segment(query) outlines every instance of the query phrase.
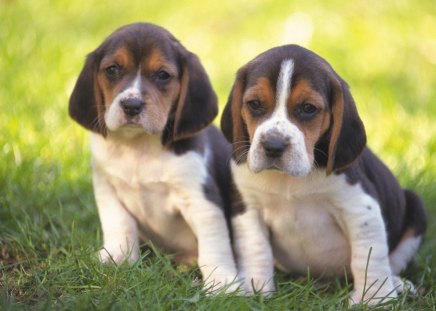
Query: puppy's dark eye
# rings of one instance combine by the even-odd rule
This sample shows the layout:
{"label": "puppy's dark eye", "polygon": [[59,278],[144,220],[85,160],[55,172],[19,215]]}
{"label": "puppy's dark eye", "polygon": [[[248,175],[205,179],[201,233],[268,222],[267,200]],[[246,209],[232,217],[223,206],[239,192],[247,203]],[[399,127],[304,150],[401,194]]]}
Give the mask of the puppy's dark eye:
{"label": "puppy's dark eye", "polygon": [[250,111],[253,116],[259,116],[263,115],[266,111],[265,107],[262,104],[259,100],[248,100],[246,104]]}
{"label": "puppy's dark eye", "polygon": [[308,121],[312,119],[317,113],[318,112],[318,108],[314,105],[310,103],[304,103],[300,105],[299,105],[295,111],[295,115],[300,119],[303,121]]}
{"label": "puppy's dark eye", "polygon": [[105,69],[106,74],[109,79],[113,80],[119,77],[120,73],[121,73],[121,69],[119,65],[114,64],[107,67]]}
{"label": "puppy's dark eye", "polygon": [[317,110],[316,106],[313,105],[309,103],[304,103],[302,106],[302,112],[306,114],[314,114]]}
{"label": "puppy's dark eye", "polygon": [[157,72],[155,76],[156,80],[163,82],[168,81],[171,77],[171,75],[167,72],[165,70],[161,70]]}

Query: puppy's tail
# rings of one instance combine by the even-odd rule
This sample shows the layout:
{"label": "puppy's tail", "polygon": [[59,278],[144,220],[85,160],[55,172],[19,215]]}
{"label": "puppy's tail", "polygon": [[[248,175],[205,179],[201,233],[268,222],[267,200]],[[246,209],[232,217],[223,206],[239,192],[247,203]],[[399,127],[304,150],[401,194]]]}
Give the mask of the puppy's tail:
{"label": "puppy's tail", "polygon": [[412,191],[405,189],[404,192],[406,200],[406,209],[405,222],[403,232],[403,234],[399,243],[389,256],[391,269],[393,274],[397,275],[407,267],[409,263],[413,260],[423,240],[425,232],[427,228],[427,214],[422,201],[419,196]]}

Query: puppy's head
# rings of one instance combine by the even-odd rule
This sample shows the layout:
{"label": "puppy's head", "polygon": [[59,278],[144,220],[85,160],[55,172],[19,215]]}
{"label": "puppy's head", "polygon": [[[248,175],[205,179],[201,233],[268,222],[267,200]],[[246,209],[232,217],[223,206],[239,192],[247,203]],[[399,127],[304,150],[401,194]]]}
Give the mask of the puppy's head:
{"label": "puppy's head", "polygon": [[271,49],[260,55],[239,70],[221,120],[221,126],[226,137],[233,145],[233,157],[237,164],[247,161],[250,171],[257,172],[267,169],[277,169],[294,176],[305,176],[315,167],[326,167],[327,174],[343,169],[357,158],[366,144],[366,137],[364,127],[357,113],[356,107],[347,85],[335,72],[326,61],[314,53],[296,45],[289,45]]}
{"label": "puppy's head", "polygon": [[112,33],[97,49],[89,54],[70,97],[69,110],[71,117],[86,128],[105,135],[109,132],[116,132],[131,135],[137,133],[160,134],[164,144],[192,135],[207,126],[217,114],[217,100],[206,73],[196,56],[188,51],[167,31],[160,27],[145,23],[138,23],[125,26]]}

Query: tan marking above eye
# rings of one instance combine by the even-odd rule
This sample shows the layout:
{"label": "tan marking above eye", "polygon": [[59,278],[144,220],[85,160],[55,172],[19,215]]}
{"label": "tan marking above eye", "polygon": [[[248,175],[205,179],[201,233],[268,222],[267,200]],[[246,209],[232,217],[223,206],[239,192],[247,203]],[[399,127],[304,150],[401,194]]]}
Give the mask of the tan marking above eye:
{"label": "tan marking above eye", "polygon": [[133,58],[129,51],[125,48],[119,48],[112,54],[104,56],[101,62],[100,63],[100,70],[103,70],[108,67],[114,64],[116,64],[122,68],[131,68],[135,65],[134,64]]}
{"label": "tan marking above eye", "polygon": [[318,110],[322,112],[325,108],[325,104],[323,96],[318,92],[311,87],[309,82],[305,80],[296,81],[296,85],[292,88],[289,100],[288,101],[288,108],[291,114],[292,114],[295,109],[300,105],[305,103],[309,103],[315,106]]}
{"label": "tan marking above eye", "polygon": [[142,65],[142,69],[149,73],[153,74],[161,70],[167,71],[170,76],[175,77],[178,75],[178,71],[177,66],[175,63],[168,60],[159,49],[154,49],[149,55],[146,59],[145,58]]}
{"label": "tan marking above eye", "polygon": [[243,103],[245,104],[250,101],[258,100],[264,107],[268,111],[272,111],[274,107],[274,102],[275,94],[270,82],[267,78],[261,77],[256,81],[256,84],[248,88],[245,92],[243,96]]}

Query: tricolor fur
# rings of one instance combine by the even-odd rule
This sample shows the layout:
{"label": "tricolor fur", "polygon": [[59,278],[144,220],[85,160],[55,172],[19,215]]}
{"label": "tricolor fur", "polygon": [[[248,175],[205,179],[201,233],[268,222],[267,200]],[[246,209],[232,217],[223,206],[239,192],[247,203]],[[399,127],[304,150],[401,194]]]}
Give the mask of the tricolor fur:
{"label": "tricolor fur", "polygon": [[222,118],[222,130],[233,146],[232,170],[238,191],[233,196],[233,218],[234,242],[240,274],[245,280],[245,291],[260,290],[267,294],[274,290],[273,273],[273,261],[279,269],[304,275],[309,269],[313,276],[332,276],[353,275],[354,291],[350,303],[366,301],[372,304],[397,296],[402,287],[397,276],[413,258],[422,240],[426,227],[426,214],[420,198],[411,191],[402,189],[387,167],[367,148],[365,130],[347,85],[325,60],[310,51],[295,45],[289,45],[271,49],[260,55],[239,70]]}
{"label": "tricolor fur", "polygon": [[228,166],[230,147],[222,135],[216,128],[208,126],[217,114],[216,96],[205,72],[197,57],[185,49],[169,32],[155,25],[139,23],[123,27],[111,34],[96,50],[89,54],[71,96],[69,110],[73,119],[92,132],[91,146],[94,190],[103,232],[104,246],[100,253],[101,261],[120,263],[124,261],[135,262],[139,257],[139,246],[141,242],[152,241],[157,247],[174,255],[177,261],[191,264],[197,260],[207,286],[223,286],[235,280],[236,271],[226,219],[230,178],[230,170]]}

